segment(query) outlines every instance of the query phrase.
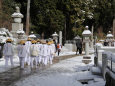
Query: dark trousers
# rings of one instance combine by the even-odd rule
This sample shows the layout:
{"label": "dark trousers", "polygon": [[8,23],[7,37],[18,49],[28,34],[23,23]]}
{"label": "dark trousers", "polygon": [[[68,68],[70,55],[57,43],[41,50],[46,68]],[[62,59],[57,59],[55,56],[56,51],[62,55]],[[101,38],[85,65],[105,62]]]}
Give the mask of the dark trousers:
{"label": "dark trousers", "polygon": [[60,49],[58,49],[58,57],[60,53]]}
{"label": "dark trousers", "polygon": [[79,54],[82,54],[82,48],[79,48],[78,46],[76,53],[76,55],[79,50]]}

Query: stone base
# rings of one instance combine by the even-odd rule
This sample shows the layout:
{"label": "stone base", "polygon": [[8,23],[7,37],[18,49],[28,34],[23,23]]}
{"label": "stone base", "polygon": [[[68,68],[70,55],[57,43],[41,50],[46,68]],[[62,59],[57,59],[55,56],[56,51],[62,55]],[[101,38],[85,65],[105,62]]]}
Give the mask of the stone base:
{"label": "stone base", "polygon": [[88,64],[93,60],[87,59],[83,59],[82,62],[86,64]]}
{"label": "stone base", "polygon": [[91,56],[89,55],[85,55],[84,57],[83,55],[83,59],[82,62],[86,64],[89,64],[92,60],[91,61]]}
{"label": "stone base", "polygon": [[83,59],[91,59],[91,57],[89,56],[83,56]]}

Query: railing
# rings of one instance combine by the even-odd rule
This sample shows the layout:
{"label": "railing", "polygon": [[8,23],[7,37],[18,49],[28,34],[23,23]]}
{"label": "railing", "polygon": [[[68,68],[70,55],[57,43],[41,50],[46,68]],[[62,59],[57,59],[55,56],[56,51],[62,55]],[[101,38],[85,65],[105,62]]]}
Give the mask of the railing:
{"label": "railing", "polygon": [[111,53],[112,54],[108,57],[107,58],[107,68],[112,72],[115,74],[115,54]]}
{"label": "railing", "polygon": [[102,69],[104,77],[105,80],[106,78],[106,85],[104,86],[115,86],[115,54],[111,52],[104,52],[103,54],[103,58],[102,65],[103,63]]}

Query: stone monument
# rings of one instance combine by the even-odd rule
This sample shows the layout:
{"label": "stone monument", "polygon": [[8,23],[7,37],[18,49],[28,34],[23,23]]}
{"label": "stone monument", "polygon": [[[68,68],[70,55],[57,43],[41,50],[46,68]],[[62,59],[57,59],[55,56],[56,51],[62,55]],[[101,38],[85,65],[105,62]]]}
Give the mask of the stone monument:
{"label": "stone monument", "polygon": [[20,13],[20,9],[17,5],[16,10],[17,11],[13,13],[11,17],[14,19],[14,20],[12,24],[12,28],[11,33],[12,33],[14,38],[17,38],[18,36],[17,31],[19,30],[23,31],[23,24],[20,22],[22,22],[23,14]]}
{"label": "stone monument", "polygon": [[82,63],[83,62],[87,64],[92,61],[90,60],[91,58],[91,56],[89,54],[89,47],[90,37],[92,34],[90,30],[87,29],[90,27],[86,26],[85,28],[87,28],[83,31],[82,36],[83,34],[83,41],[85,44],[85,55],[83,57]]}

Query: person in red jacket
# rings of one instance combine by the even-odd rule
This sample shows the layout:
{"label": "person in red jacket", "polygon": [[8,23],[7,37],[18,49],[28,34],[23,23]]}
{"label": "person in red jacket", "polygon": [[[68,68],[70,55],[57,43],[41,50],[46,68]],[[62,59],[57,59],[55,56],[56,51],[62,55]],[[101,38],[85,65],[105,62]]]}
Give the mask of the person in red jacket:
{"label": "person in red jacket", "polygon": [[58,55],[58,57],[61,51],[62,46],[58,43],[57,42],[57,47]]}

